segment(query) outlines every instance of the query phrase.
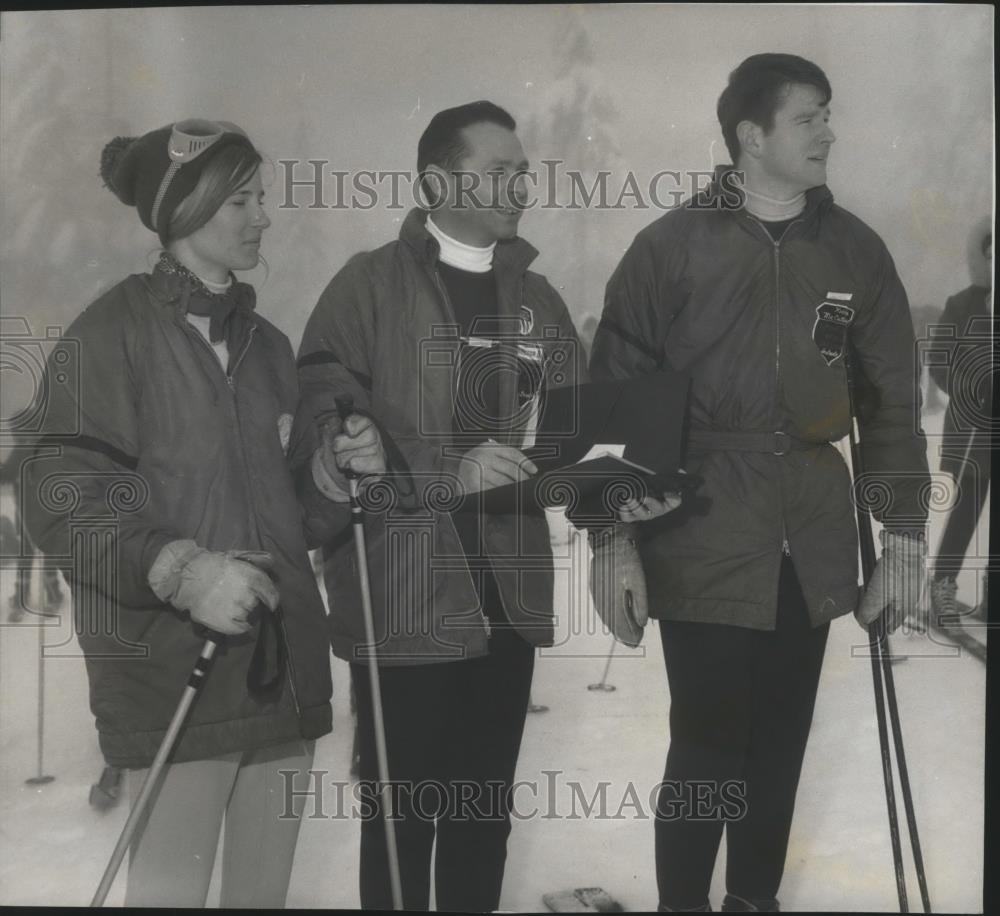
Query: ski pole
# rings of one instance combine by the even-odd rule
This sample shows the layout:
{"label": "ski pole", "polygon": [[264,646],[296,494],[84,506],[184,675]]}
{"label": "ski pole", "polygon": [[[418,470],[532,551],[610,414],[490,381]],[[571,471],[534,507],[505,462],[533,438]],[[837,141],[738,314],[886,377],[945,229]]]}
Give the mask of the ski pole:
{"label": "ski pole", "polygon": [[[52,615],[47,612],[45,592],[42,581],[41,555],[35,552],[30,581],[30,591],[32,603],[39,609],[38,632],[38,676],[37,705],[38,709],[37,722],[37,766],[36,775],[27,779],[26,784],[37,785],[48,784],[54,780],[54,776],[45,774],[43,764],[44,748],[45,712],[44,619]],[[22,591],[22,606],[27,600]]]}
{"label": "ski pole", "polygon": [[614,685],[606,683],[611,663],[615,649],[616,639],[612,637],[611,645],[602,677],[600,681],[596,683],[589,684],[587,689],[590,691],[613,692],[617,689]]}
{"label": "ski pole", "polygon": [[[908,913],[908,905],[897,810],[893,785],[892,762],[888,742],[886,711],[888,707],[910,841],[924,912],[931,912],[922,856],[907,769],[893,675],[888,650],[885,613],[868,627],[874,693],[894,867],[900,911]],[[861,553],[862,573],[866,585],[871,579],[876,562],[874,540],[870,514],[860,501],[855,501]],[[853,471],[856,480],[864,474],[860,445],[860,424],[856,415],[853,396],[853,374],[849,357],[845,357],[847,364],[849,403],[851,422],[849,438]]]}
{"label": "ski pole", "polygon": [[894,683],[894,676],[887,657],[883,654],[882,661],[883,665],[888,709],[902,794],[914,864],[924,912],[931,913],[931,907],[916,819],[902,739],[901,727]]}
{"label": "ski pole", "polygon": [[108,893],[150,798],[159,776],[174,745],[192,704],[202,686],[220,637],[213,633],[206,640],[163,739],[144,780],[91,903],[91,907],[102,906]]}
{"label": "ski pole", "polygon": [[[403,911],[402,890],[394,823],[391,808],[391,792],[383,712],[377,661],[371,594],[363,516],[358,497],[358,481],[356,473],[348,469],[343,472],[348,479],[350,491],[350,505],[366,638],[368,645],[372,648],[368,665],[369,681],[372,698],[373,722],[377,763],[383,814],[393,907],[397,911]],[[335,397],[337,411],[342,423],[354,412],[353,399],[348,395]]]}
{"label": "ski pole", "polygon": [[[907,895],[893,780],[892,763],[889,744],[883,681],[880,660],[882,649],[880,632],[884,626],[883,619],[873,621],[868,630],[871,665],[884,787],[885,791],[895,878],[900,912],[908,912]],[[858,503],[857,510],[862,562],[862,574],[866,584],[870,579],[875,562],[875,550],[868,512]],[[857,475],[856,443],[852,429],[851,440],[852,461]]]}
{"label": "ski pole", "polygon": [[[944,540],[944,535],[952,515],[957,507],[957,502],[963,498],[963,481],[970,457],[976,432],[974,428],[970,432],[964,451],[961,463],[955,476],[956,494],[956,501],[949,510],[949,516],[942,531],[937,543],[935,567],[944,559],[940,556],[941,550],[941,545]],[[950,625],[956,623],[957,615],[933,621],[938,625]]]}

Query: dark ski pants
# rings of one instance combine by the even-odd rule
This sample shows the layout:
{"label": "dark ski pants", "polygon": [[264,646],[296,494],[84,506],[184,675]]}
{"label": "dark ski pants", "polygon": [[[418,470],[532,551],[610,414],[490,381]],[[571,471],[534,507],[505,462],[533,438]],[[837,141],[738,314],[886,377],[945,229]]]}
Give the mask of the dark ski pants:
{"label": "dark ski pants", "polygon": [[798,781],[811,722],[829,624],[811,629],[804,598],[791,562],[786,558],[781,566],[776,629],[768,632],[727,625],[661,621],[660,628],[670,692],[670,743],[654,829],[659,904],[675,909],[693,908],[706,902],[724,825],[727,831],[727,892],[746,898],[776,898],[783,871]]}
{"label": "dark ski pants", "polygon": [[[429,909],[432,846],[435,846],[434,883],[438,911],[487,912],[498,908],[507,852],[512,788],[529,698],[535,649],[513,631],[494,625],[489,655],[475,659],[379,669],[389,768],[404,905],[407,910]],[[379,801],[369,676],[365,665],[351,664],[352,683],[356,692],[359,732],[362,811],[360,873],[360,893],[362,909],[392,909],[384,826]]]}

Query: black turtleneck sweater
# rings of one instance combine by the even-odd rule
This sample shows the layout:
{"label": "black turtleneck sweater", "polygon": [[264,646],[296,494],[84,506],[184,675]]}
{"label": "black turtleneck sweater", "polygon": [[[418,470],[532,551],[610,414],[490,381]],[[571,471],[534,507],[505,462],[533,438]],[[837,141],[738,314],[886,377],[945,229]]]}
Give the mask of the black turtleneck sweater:
{"label": "black turtleneck sweater", "polygon": [[[468,449],[499,433],[499,377],[504,370],[496,348],[478,348],[463,342],[454,379],[453,429],[458,447]],[[475,273],[456,268],[439,261],[438,269],[462,337],[491,338],[491,328],[496,326],[498,303],[494,271]],[[481,537],[482,517],[478,512],[456,512],[453,517],[472,575],[483,612],[492,621],[502,622],[506,619],[497,583]]]}

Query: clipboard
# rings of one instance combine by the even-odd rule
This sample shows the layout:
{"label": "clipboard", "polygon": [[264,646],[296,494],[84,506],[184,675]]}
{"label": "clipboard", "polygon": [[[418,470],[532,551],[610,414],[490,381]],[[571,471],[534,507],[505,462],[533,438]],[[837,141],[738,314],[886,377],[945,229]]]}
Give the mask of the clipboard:
{"label": "clipboard", "polygon": [[[668,370],[621,381],[598,382],[550,390],[542,404],[535,445],[523,451],[538,466],[538,473],[527,480],[467,495],[458,511],[479,511],[494,515],[543,513],[546,508],[564,507],[574,525],[614,521],[617,509],[630,498],[673,492],[685,495],[695,491],[702,481],[699,476],[684,473],[680,466],[690,376]],[[589,455],[599,443],[617,444],[622,454]]]}

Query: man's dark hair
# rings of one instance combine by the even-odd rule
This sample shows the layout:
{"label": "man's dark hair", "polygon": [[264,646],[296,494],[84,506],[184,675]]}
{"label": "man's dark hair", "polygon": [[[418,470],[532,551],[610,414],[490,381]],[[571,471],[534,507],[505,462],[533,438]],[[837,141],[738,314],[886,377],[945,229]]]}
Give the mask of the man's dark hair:
{"label": "man's dark hair", "polygon": [[795,55],[775,53],[764,53],[749,57],[730,73],[728,84],[718,99],[717,114],[733,165],[737,164],[741,149],[736,127],[741,121],[748,120],[760,126],[766,133],[773,129],[775,113],[783,101],[786,91],[791,84],[800,84],[814,87],[823,95],[823,105],[828,104],[832,96],[832,91],[825,73],[816,64]]}
{"label": "man's dark hair", "polygon": [[492,123],[512,131],[516,130],[516,123],[512,116],[502,108],[487,100],[480,100],[444,110],[434,115],[418,142],[417,167],[424,193],[433,201],[434,196],[424,175],[429,165],[435,165],[447,171],[456,168],[468,151],[461,129],[480,123]]}

